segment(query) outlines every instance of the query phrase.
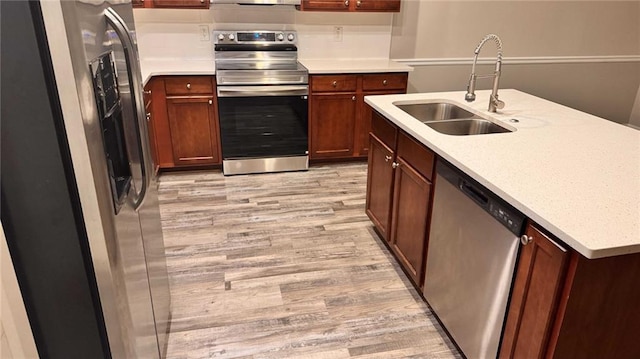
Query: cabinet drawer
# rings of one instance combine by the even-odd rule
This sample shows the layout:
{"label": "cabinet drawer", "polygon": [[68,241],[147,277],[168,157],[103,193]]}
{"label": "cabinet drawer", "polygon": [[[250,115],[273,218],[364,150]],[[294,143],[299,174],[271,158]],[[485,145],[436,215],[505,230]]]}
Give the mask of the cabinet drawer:
{"label": "cabinet drawer", "polygon": [[435,160],[435,154],[430,150],[401,131],[399,134],[398,139],[397,155],[402,158],[418,172],[430,181],[432,180],[433,171]]}
{"label": "cabinet drawer", "polygon": [[397,127],[391,123],[379,114],[373,110],[372,114],[371,125],[371,132],[378,138],[387,146],[392,149],[396,149],[396,141]]}
{"label": "cabinet drawer", "polygon": [[211,77],[205,76],[200,76],[196,77],[192,76],[176,76],[174,77],[169,77],[165,78],[165,90],[167,95],[180,95],[203,94],[213,94],[213,87]]}
{"label": "cabinet drawer", "polygon": [[329,92],[352,91],[356,91],[357,84],[356,75],[322,75],[320,76],[313,76],[311,83],[311,92]]}
{"label": "cabinet drawer", "polygon": [[407,82],[407,77],[408,77],[406,73],[386,73],[382,74],[371,74],[363,76],[363,82],[362,86],[364,91],[388,90],[392,89],[396,90],[398,89],[402,90],[406,90]]}

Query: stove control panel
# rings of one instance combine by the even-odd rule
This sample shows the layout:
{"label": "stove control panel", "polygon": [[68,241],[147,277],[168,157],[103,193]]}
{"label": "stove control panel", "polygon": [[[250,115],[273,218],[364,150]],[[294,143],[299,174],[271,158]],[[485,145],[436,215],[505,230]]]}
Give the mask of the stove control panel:
{"label": "stove control panel", "polygon": [[265,44],[280,43],[297,44],[297,33],[294,31],[214,31],[213,34],[214,44]]}

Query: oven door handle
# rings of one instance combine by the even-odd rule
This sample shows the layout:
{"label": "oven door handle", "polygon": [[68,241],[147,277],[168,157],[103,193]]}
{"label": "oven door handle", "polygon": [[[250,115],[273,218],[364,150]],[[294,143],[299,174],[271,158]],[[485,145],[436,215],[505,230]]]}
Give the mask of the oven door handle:
{"label": "oven door handle", "polygon": [[295,96],[302,95],[300,96],[308,95],[309,90],[307,85],[295,86],[280,86],[218,86],[217,91],[218,97],[250,97],[273,96]]}

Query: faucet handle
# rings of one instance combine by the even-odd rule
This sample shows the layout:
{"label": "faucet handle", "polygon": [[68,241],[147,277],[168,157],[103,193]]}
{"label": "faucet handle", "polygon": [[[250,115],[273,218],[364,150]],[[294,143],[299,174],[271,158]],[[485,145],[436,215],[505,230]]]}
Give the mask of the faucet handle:
{"label": "faucet handle", "polygon": [[468,102],[471,102],[475,101],[476,97],[475,93],[473,93],[468,91],[465,96],[465,100]]}
{"label": "faucet handle", "polygon": [[[495,96],[492,95],[490,99],[490,101],[496,109],[503,109],[505,106],[505,102],[498,99],[497,95]],[[494,110],[493,112],[495,112]]]}

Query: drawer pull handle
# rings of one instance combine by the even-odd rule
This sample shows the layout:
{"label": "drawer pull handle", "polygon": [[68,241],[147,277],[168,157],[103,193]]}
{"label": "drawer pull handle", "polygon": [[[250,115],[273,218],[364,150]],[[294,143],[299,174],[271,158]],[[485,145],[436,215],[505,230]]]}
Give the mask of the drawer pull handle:
{"label": "drawer pull handle", "polygon": [[144,90],[144,94],[147,94],[149,95],[153,92],[150,90]]}
{"label": "drawer pull handle", "polygon": [[191,85],[192,84],[188,83],[186,84],[186,88],[190,90],[191,89]]}
{"label": "drawer pull handle", "polygon": [[337,81],[333,81],[332,84],[333,87],[337,87]]}
{"label": "drawer pull handle", "polygon": [[528,245],[533,239],[532,237],[525,234],[521,236],[520,241],[522,245]]}
{"label": "drawer pull handle", "polygon": [[383,86],[385,86],[389,83],[388,82],[385,78],[382,82]]}
{"label": "drawer pull handle", "polygon": [[349,0],[345,0],[345,1],[344,3],[347,8],[349,5]]}
{"label": "drawer pull handle", "polygon": [[395,169],[399,167],[400,165],[399,163],[395,162],[392,163],[392,168]]}
{"label": "drawer pull handle", "polygon": [[356,2],[356,6],[359,7],[361,6],[361,1],[359,0]]}
{"label": "drawer pull handle", "polygon": [[385,162],[387,162],[392,159],[392,156],[386,155],[385,158]]}
{"label": "drawer pull handle", "polygon": [[355,101],[356,100],[356,96],[352,96],[352,101]]}
{"label": "drawer pull handle", "polygon": [[149,121],[150,121],[151,115],[151,113],[146,113],[146,120]]}
{"label": "drawer pull handle", "polygon": [[212,105],[213,101],[210,99],[209,101],[208,99],[208,104],[211,105]]}

